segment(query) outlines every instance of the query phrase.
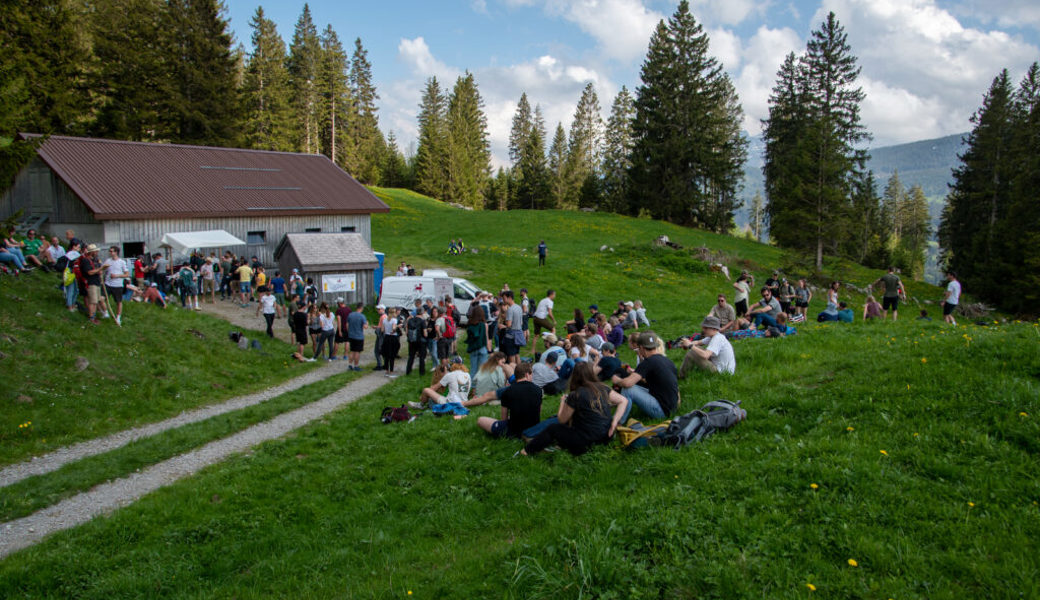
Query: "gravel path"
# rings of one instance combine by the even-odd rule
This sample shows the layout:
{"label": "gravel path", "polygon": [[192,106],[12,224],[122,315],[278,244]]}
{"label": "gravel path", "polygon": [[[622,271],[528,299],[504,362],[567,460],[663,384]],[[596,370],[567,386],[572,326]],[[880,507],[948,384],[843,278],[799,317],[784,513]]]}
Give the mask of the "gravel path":
{"label": "gravel path", "polygon": [[165,431],[257,404],[346,370],[348,362],[341,360],[328,363],[303,375],[271,388],[253,394],[237,397],[222,403],[191,410],[166,420],[126,430],[101,438],[94,439],[61,448],[47,454],[3,468],[0,472],[0,487],[9,486],[28,477],[51,472],[71,462],[119,448],[134,441],[161,433]]}
{"label": "gravel path", "polygon": [[[128,505],[150,492],[263,442],[280,437],[353,401],[370,393],[390,381],[378,372],[364,376],[325,398],[250,427],[223,439],[214,441],[188,453],[169,459],[125,478],[102,484],[29,516],[0,525],[0,558],[36,543],[52,533],[80,525],[97,516]],[[326,374],[329,370],[321,369],[317,373]]]}

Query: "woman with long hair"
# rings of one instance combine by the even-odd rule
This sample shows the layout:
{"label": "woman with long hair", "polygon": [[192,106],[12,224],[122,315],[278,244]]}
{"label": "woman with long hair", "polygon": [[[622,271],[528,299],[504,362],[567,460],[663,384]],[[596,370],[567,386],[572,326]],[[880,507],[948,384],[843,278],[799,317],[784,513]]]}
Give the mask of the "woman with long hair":
{"label": "woman with long hair", "polygon": [[335,348],[334,344],[335,324],[336,319],[330,310],[327,304],[323,302],[318,309],[318,321],[320,328],[314,358],[320,357],[325,344],[328,343],[328,361],[334,360],[334,356]]}
{"label": "woman with long hair", "polygon": [[[557,417],[558,422],[550,425],[529,442],[521,452],[525,455],[534,454],[555,443],[576,456],[586,452],[594,445],[608,443],[627,408],[628,399],[599,382],[591,365],[583,362],[576,365],[571,375],[568,394],[562,397]],[[609,413],[612,406],[615,413]]]}
{"label": "woman with long hair", "polygon": [[490,391],[494,391],[498,389],[506,386],[508,376],[503,367],[507,362],[506,355],[502,352],[493,352],[484,362],[479,368],[476,374],[473,378],[473,389],[474,397],[479,397]]}
{"label": "woman with long hair", "polygon": [[397,316],[398,308],[387,308],[385,314],[381,328],[383,335],[381,350],[387,377],[392,378],[397,376],[394,373],[394,365],[400,346],[401,323]]}
{"label": "woman with long hair", "polygon": [[478,369],[488,361],[488,355],[491,345],[486,320],[486,314],[483,308],[475,302],[470,305],[467,315],[466,340],[467,350],[470,360],[470,374],[472,378],[476,378]]}
{"label": "woman with long hair", "polygon": [[583,330],[585,326],[585,320],[583,312],[580,308],[575,308],[574,311],[573,318],[565,323],[567,332],[571,334],[579,332]]}

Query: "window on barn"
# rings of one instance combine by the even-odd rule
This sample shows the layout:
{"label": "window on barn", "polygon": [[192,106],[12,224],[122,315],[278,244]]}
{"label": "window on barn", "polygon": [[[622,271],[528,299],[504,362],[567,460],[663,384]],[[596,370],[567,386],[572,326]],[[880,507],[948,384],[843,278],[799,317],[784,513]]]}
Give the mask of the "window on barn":
{"label": "window on barn", "polygon": [[264,245],[266,240],[266,231],[253,231],[251,232],[247,232],[247,245]]}
{"label": "window on barn", "polygon": [[350,233],[356,232],[356,226],[344,226],[342,227],[341,228],[341,232],[352,232]]}
{"label": "window on barn", "polygon": [[306,227],[305,232],[310,233],[321,232],[321,228],[307,228]]}

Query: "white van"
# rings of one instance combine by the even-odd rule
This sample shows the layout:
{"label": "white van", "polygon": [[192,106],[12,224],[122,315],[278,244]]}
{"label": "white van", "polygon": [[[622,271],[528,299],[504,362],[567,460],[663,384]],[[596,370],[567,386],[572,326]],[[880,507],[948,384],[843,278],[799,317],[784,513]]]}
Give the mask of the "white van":
{"label": "white van", "polygon": [[427,297],[432,298],[435,304],[449,294],[453,299],[453,303],[460,315],[460,324],[465,324],[467,312],[479,289],[466,279],[450,277],[445,271],[425,270],[421,276],[394,276],[384,278],[381,285],[379,303],[389,307],[406,307],[412,310],[416,299],[425,301]]}

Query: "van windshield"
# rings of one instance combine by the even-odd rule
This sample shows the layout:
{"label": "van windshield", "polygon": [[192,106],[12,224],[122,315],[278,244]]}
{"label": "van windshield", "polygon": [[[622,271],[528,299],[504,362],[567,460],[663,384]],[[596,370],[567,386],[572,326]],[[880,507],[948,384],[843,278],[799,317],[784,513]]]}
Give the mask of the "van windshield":
{"label": "van windshield", "polygon": [[470,300],[474,299],[476,291],[475,289],[471,290],[466,288],[465,285],[455,281],[454,286],[454,295],[455,299]]}

